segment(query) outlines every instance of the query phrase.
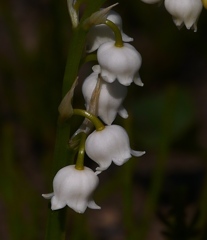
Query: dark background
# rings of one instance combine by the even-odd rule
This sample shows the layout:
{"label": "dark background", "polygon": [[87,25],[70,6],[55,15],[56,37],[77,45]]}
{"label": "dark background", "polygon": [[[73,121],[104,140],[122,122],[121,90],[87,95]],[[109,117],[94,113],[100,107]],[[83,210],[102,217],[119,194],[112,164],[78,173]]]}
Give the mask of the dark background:
{"label": "dark background", "polygon": [[[147,151],[143,157],[131,160],[123,166],[119,167],[112,165],[110,169],[100,175],[100,184],[96,192],[95,201],[103,208],[99,211],[89,210],[82,216],[68,210],[68,239],[104,239],[111,240],[134,239],[160,240],[169,239],[191,239],[195,230],[196,239],[201,239],[201,232],[205,225],[207,194],[206,165],[207,145],[207,13],[204,8],[199,18],[197,34],[183,27],[179,31],[162,4],[149,5],[137,0],[126,1],[121,0],[115,10],[122,16],[124,33],[134,38],[133,44],[141,54],[143,62],[140,72],[144,87],[131,85],[124,104],[130,115],[128,120],[117,118],[116,123],[123,125],[128,131],[133,149]],[[61,100],[61,89],[71,32],[71,25],[67,10],[66,1],[40,0],[9,0],[0,2],[0,165],[0,240],[13,239],[43,239],[46,227],[47,209],[47,201],[41,197],[41,193],[47,193],[51,186],[50,176],[56,135],[57,108]],[[75,105],[83,108],[83,101],[79,83],[75,99]],[[86,66],[80,73],[80,84],[89,71]],[[160,231],[165,231],[175,237],[167,237]],[[193,217],[196,223],[188,228]],[[85,159],[88,165],[92,164],[89,159]],[[108,5],[113,3],[108,1]]]}

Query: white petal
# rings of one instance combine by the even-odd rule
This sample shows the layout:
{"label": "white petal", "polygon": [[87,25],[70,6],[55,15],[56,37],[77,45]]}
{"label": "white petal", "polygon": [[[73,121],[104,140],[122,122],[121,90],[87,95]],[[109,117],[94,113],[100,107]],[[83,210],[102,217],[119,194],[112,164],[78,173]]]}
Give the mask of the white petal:
{"label": "white petal", "polygon": [[120,83],[125,86],[130,86],[130,84],[131,84],[133,80],[133,76],[127,75],[129,76],[122,74],[124,75],[117,75],[117,78]]}
{"label": "white petal", "polygon": [[124,164],[126,162],[131,158],[131,154],[128,154],[128,157],[122,158],[117,158],[113,159],[113,161],[116,165],[120,166]]}
{"label": "white petal", "polygon": [[123,32],[122,30],[121,32],[123,41],[125,42],[129,42],[133,41],[133,38],[132,38],[128,36],[124,33]]}
{"label": "white petal", "polygon": [[90,200],[88,203],[88,207],[92,209],[101,209],[101,207],[96,204],[93,200]]}
{"label": "white petal", "polygon": [[62,201],[55,196],[53,196],[51,200],[51,208],[52,210],[56,210],[64,208],[66,206],[66,202]]}
{"label": "white petal", "polygon": [[143,87],[141,86],[145,86],[144,85],[138,73],[134,78],[134,83],[137,85]]}
{"label": "white petal", "polygon": [[128,113],[126,109],[122,106],[121,105],[118,111],[119,115],[123,118],[125,119],[128,118]]}
{"label": "white petal", "polygon": [[143,151],[136,151],[131,149],[131,154],[136,157],[139,157],[145,154],[147,152]]}
{"label": "white petal", "polygon": [[99,165],[100,166],[96,168],[96,174],[98,174],[103,171],[107,169],[111,164],[112,162],[112,158],[111,160],[107,159],[108,160],[102,160],[101,162],[100,158],[98,162],[97,162]]}
{"label": "white petal", "polygon": [[102,68],[101,75],[104,81],[109,82],[107,83],[111,83],[115,81],[116,79],[116,75],[111,72],[107,71],[109,70],[103,69]]}
{"label": "white petal", "polygon": [[42,194],[42,198],[43,197],[46,199],[51,199],[54,195],[53,191],[52,193],[46,194]]}
{"label": "white petal", "polygon": [[179,27],[183,25],[183,20],[182,19],[174,18],[173,17],[173,21],[177,27]]}
{"label": "white petal", "polygon": [[94,65],[92,68],[93,71],[97,73],[100,73],[101,71],[100,65]]}
{"label": "white petal", "polygon": [[69,207],[78,213],[84,213],[87,207],[87,202],[82,199],[77,200],[79,201],[68,201],[67,204]]}
{"label": "white petal", "polygon": [[[98,102],[98,111],[97,115],[103,120],[105,124],[110,125],[111,125],[114,120],[115,119],[121,105],[125,98],[127,94],[127,87],[124,86],[120,84],[117,80],[112,83],[108,83],[102,80],[101,82],[99,99]],[[82,89],[83,94],[86,104],[87,108],[87,110],[90,103],[93,92],[97,83],[98,73],[93,73],[88,77],[86,78],[83,84]],[[125,109],[125,113],[127,113],[126,111]]]}

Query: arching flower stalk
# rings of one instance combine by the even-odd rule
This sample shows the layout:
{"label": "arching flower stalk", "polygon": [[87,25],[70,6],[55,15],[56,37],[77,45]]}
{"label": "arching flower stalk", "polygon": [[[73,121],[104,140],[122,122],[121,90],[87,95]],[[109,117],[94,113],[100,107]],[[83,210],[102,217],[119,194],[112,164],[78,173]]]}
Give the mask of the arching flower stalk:
{"label": "arching flower stalk", "polygon": [[[87,35],[86,48],[86,49],[88,53],[92,52],[96,50],[104,43],[112,41],[112,42],[115,41],[115,36],[113,31],[110,27],[105,24],[105,20],[102,24],[99,24],[91,27]],[[122,30],[122,20],[120,15],[116,12],[112,10],[111,9],[106,18],[106,19],[111,21],[112,22],[117,26],[120,31],[124,42],[129,42],[133,41],[133,38],[130,37],[125,34]]]}

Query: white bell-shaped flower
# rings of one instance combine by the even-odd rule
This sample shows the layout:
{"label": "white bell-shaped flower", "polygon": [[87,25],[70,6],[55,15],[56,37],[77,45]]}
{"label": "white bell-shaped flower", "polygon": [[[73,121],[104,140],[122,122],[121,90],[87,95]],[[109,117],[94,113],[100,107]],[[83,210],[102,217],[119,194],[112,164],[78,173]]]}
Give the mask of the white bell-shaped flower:
{"label": "white bell-shaped flower", "polygon": [[107,126],[101,131],[96,131],[96,130],[89,135],[86,141],[85,149],[88,156],[100,166],[96,168],[98,175],[101,171],[105,170],[111,165],[112,161],[117,165],[121,165],[125,163],[127,160],[133,156],[141,156],[146,152],[140,151],[135,151],[130,148],[129,138],[127,133],[126,133],[125,129],[120,126],[116,125],[109,125],[111,126]]}
{"label": "white bell-shaped flower", "polygon": [[86,167],[82,170],[76,170],[75,165],[71,165],[63,168],[59,170],[54,178],[53,183],[53,188],[54,192],[49,194],[42,194],[43,197],[47,199],[51,199],[51,210],[57,210],[62,208],[67,205],[75,211],[79,213],[84,213],[87,207],[94,209],[101,209],[92,199],[92,194],[99,182],[99,180],[97,176],[91,169]]}
{"label": "white bell-shaped flower", "polygon": [[115,42],[108,42],[101,45],[97,52],[97,58],[99,63],[101,67],[101,75],[104,80],[109,83],[113,82],[117,79],[122,85],[129,86],[133,80],[138,86],[143,86],[143,84],[139,76],[138,72],[140,68],[142,61],[141,55],[139,53],[133,46],[127,43],[124,43],[123,47],[117,47],[115,46]]}
{"label": "white bell-shaped flower", "polygon": [[[127,87],[120,84],[117,80],[112,83],[108,83],[104,81],[101,78],[101,82],[100,93],[98,103],[98,110],[97,115],[108,125],[109,125],[113,122],[118,112],[121,117],[126,118],[128,117],[128,113],[122,105],[122,103],[127,94]],[[93,67],[94,72],[87,77],[84,82],[82,86],[82,91],[85,101],[86,105],[86,109],[88,110],[91,98],[94,90],[96,86],[98,80],[98,76],[100,72],[100,66],[97,65]]]}
{"label": "white bell-shaped flower", "polygon": [[187,29],[193,28],[196,33],[197,29],[197,21],[200,14],[202,10],[202,1],[200,0],[165,0],[165,7],[169,13],[173,16],[173,20],[176,26],[180,26],[184,23]]}
{"label": "white bell-shaped flower", "polygon": [[[106,42],[113,41],[115,40],[114,34],[112,30],[106,25],[105,24],[102,24],[98,25],[91,27],[87,35],[87,42],[86,49],[88,53],[92,52],[96,50],[100,47],[100,45]],[[111,21],[115,24],[116,24],[119,29],[120,29],[122,37],[124,42],[129,42],[133,41],[133,38],[130,37],[123,33],[122,28],[122,20],[120,15],[114,11],[112,10],[110,10],[109,15],[108,13],[107,19]]]}

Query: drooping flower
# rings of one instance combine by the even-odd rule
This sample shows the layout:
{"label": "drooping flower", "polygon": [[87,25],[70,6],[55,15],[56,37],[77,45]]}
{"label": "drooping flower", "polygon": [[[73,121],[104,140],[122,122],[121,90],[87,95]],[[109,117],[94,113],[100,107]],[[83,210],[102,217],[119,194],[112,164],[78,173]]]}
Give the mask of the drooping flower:
{"label": "drooping flower", "polygon": [[109,125],[111,126],[107,126],[101,131],[96,131],[96,130],[89,135],[86,141],[85,149],[88,156],[100,166],[96,168],[97,172],[97,174],[104,170],[105,170],[111,165],[112,161],[117,165],[119,166],[123,164],[130,158],[133,156],[141,156],[146,152],[140,151],[135,151],[130,148],[129,138],[125,130],[121,126],[115,125]]}
{"label": "drooping flower", "polygon": [[62,208],[67,205],[75,211],[79,213],[84,213],[87,207],[94,209],[100,209],[100,207],[94,202],[92,198],[92,194],[99,182],[99,180],[95,173],[91,169],[86,167],[82,170],[76,170],[75,165],[71,165],[63,168],[59,170],[54,178],[53,183],[53,188],[54,192],[47,194],[42,194],[43,197],[47,199],[51,199],[51,210],[57,210]]}
{"label": "drooping flower", "polygon": [[143,84],[139,76],[138,72],[140,68],[142,60],[141,56],[137,50],[131,45],[127,43],[124,43],[123,47],[117,47],[115,46],[115,42],[109,42],[102,44],[99,48],[97,52],[97,58],[99,63],[101,67],[101,75],[104,80],[109,83],[113,82],[117,79],[122,85],[129,86],[133,80],[138,86],[143,86]]}
{"label": "drooping flower", "polygon": [[202,1],[200,0],[165,0],[165,7],[170,14],[172,15],[175,25],[179,27],[180,26],[184,23],[187,29],[193,28],[195,33],[197,30],[197,21],[202,10]]}
{"label": "drooping flower", "polygon": [[[117,80],[112,83],[108,83],[100,79],[101,83],[99,99],[98,104],[98,110],[97,115],[108,125],[109,125],[113,122],[116,117],[117,113],[119,113],[121,117],[125,118],[129,117],[127,112],[122,105],[122,103],[127,94],[127,87],[120,84]],[[93,92],[98,80],[100,71],[100,66],[97,65],[93,67],[94,72],[86,78],[82,86],[82,90],[83,94],[86,104],[86,109],[88,109]]]}
{"label": "drooping flower", "polygon": [[[106,25],[104,24],[101,24],[91,27],[87,35],[87,44],[86,49],[88,53],[92,52],[96,50],[100,47],[100,45],[106,42],[112,41],[116,40],[115,39],[113,31]],[[133,41],[133,38],[127,36],[122,30],[122,21],[121,16],[117,13],[115,11],[111,10],[108,15],[107,18],[107,19],[111,21],[115,24],[117,25],[121,32],[122,37],[124,42],[129,42]]]}

